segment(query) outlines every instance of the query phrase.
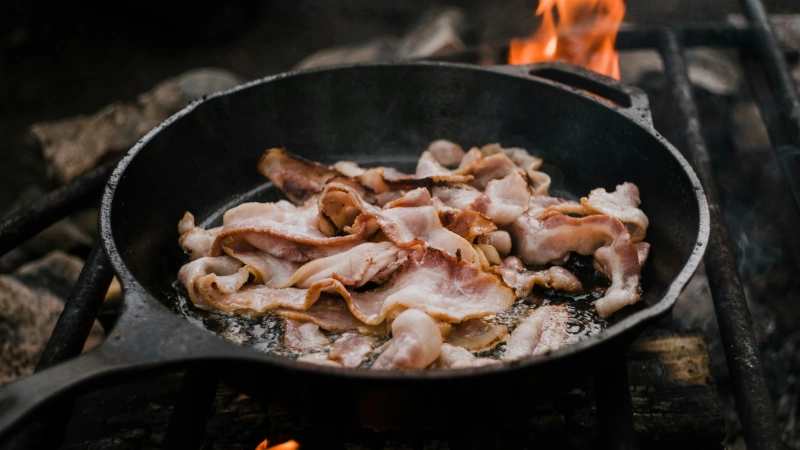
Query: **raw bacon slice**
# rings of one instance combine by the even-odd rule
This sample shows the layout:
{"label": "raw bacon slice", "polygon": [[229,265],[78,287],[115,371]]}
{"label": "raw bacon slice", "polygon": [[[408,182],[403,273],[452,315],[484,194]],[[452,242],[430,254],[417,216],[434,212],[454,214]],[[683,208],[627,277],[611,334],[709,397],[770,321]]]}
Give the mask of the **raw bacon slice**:
{"label": "raw bacon slice", "polygon": [[370,233],[379,228],[390,241],[400,248],[421,248],[430,247],[441,250],[469,261],[477,261],[477,255],[469,242],[443,227],[428,190],[421,188],[407,193],[402,197],[380,209],[363,201],[356,192],[347,186],[335,183],[329,183],[322,192],[319,202],[325,205],[333,204],[338,205],[336,209],[321,208],[322,214],[335,223],[346,223],[339,217],[331,218],[326,214],[338,214],[339,211],[354,208],[361,212],[355,219],[352,225],[343,226],[344,229],[363,234]]}
{"label": "raw bacon slice", "polygon": [[305,322],[311,322],[323,329],[335,333],[340,333],[348,331],[356,331],[364,335],[375,336],[384,336],[388,331],[385,322],[375,325],[368,325],[356,318],[352,313],[345,302],[340,297],[329,294],[321,294],[314,304],[305,310],[294,310],[286,308],[279,308],[274,311],[279,316]]}
{"label": "raw bacon slice", "polygon": [[469,351],[461,347],[444,343],[441,348],[440,355],[432,365],[431,368],[461,368],[476,367],[497,364],[501,361],[487,358],[478,358]]}
{"label": "raw bacon slice", "polygon": [[572,294],[577,294],[583,291],[582,285],[575,275],[563,268],[558,266],[554,266],[545,270],[535,271],[526,269],[520,259],[516,257],[510,256],[504,260],[502,265],[498,269],[502,276],[505,283],[514,288],[517,298],[523,298],[528,296],[535,285],[555,290]]}
{"label": "raw bacon slice", "polygon": [[596,215],[579,218],[569,217],[554,210],[534,218],[527,213],[522,215],[508,230],[515,244],[514,252],[527,265],[542,265],[555,261],[564,261],[572,250],[585,255],[594,255],[612,282],[604,297],[598,300],[595,305],[598,313],[604,317],[627,305],[632,304],[639,300],[641,270],[638,261],[637,250],[631,242],[626,228],[617,220],[608,216]]}
{"label": "raw bacon slice", "polygon": [[446,338],[446,342],[455,346],[462,347],[470,351],[484,351],[492,348],[502,341],[507,334],[508,330],[505,325],[492,324],[480,319],[470,319],[463,322],[453,325],[452,330]]}
{"label": "raw bacon slice", "polygon": [[325,366],[336,367],[342,367],[342,365],[337,362],[333,361],[329,359],[327,354],[323,352],[319,352],[315,353],[312,353],[299,356],[296,361],[308,363]]}
{"label": "raw bacon slice", "polygon": [[179,242],[179,246],[189,255],[190,261],[203,257],[211,256],[212,247],[217,235],[221,231],[221,227],[214,228],[206,230],[196,226],[194,216],[187,211],[180,222],[178,227],[180,235]]}
{"label": "raw bacon slice", "polygon": [[309,322],[302,322],[291,319],[285,319],[285,330],[283,338],[283,342],[286,347],[297,352],[318,352],[322,350],[331,343],[325,335],[321,333],[318,326]]}
{"label": "raw bacon slice", "polygon": [[514,360],[529,356],[545,354],[570,343],[571,339],[567,327],[570,314],[564,306],[548,305],[535,309],[511,334],[507,342],[504,360]]}
{"label": "raw bacon slice", "polygon": [[436,360],[440,353],[442,345],[442,337],[436,322],[429,316],[423,312],[415,309],[408,309],[397,316],[392,323],[392,337],[387,347],[376,360],[371,368],[377,370],[400,369],[423,369]]}
{"label": "raw bacon slice", "polygon": [[476,243],[481,244],[490,245],[495,248],[500,256],[505,257],[511,252],[512,246],[511,236],[505,230],[498,230],[476,238]]}
{"label": "raw bacon slice", "polygon": [[218,291],[225,294],[233,294],[247,282],[250,277],[255,275],[251,269],[235,259],[227,256],[219,257],[203,257],[186,264],[179,270],[178,279],[186,288],[193,303],[201,309],[214,310],[215,305],[207,301],[211,291]]}
{"label": "raw bacon slice", "polygon": [[328,358],[341,364],[345,367],[354,368],[359,367],[362,363],[364,359],[373,349],[377,343],[377,339],[373,337],[369,337],[358,333],[346,332],[339,336],[335,341],[329,353]]}
{"label": "raw bacon slice", "polygon": [[257,281],[268,286],[277,287],[282,287],[287,285],[292,276],[300,267],[300,263],[292,262],[288,260],[278,258],[268,253],[258,249],[243,240],[238,241],[232,240],[229,242],[222,242],[222,250],[228,255],[242,262],[250,267],[258,277]]}
{"label": "raw bacon slice", "polygon": [[432,317],[448,322],[461,322],[468,319],[486,316],[509,308],[513,303],[515,296],[513,290],[504,284],[499,277],[482,271],[479,267],[435,250],[428,250],[420,262],[409,258],[387,283],[372,290],[360,293],[351,293],[351,309],[356,317],[369,324],[379,324],[391,310],[410,308],[420,309]]}
{"label": "raw bacon slice", "polygon": [[635,184],[627,182],[617,186],[615,191],[610,193],[602,188],[592,190],[588,197],[581,198],[581,204],[586,210],[588,214],[604,214],[617,219],[626,226],[634,243],[642,241],[645,237],[649,222],[647,216],[638,208],[641,202],[638,188]]}
{"label": "raw bacon slice", "polygon": [[308,288],[314,283],[323,279],[334,278],[347,286],[360,287],[373,279],[376,275],[381,274],[384,279],[400,266],[411,252],[397,247],[390,242],[381,242],[379,243],[364,243],[342,253],[332,256],[311,261],[301,267],[280,287],[295,286],[302,288]]}
{"label": "raw bacon slice", "polygon": [[336,172],[319,163],[306,160],[297,156],[289,155],[284,149],[274,148],[266,151],[259,161],[257,167],[258,171],[276,185],[289,199],[297,204],[301,204],[314,195],[319,193],[326,182],[335,176]]}
{"label": "raw bacon slice", "polygon": [[[329,237],[320,230],[320,219],[316,201],[313,198],[298,208],[285,200],[274,203],[245,203],[226,212],[223,218],[223,228],[217,237],[212,250],[212,256],[221,254],[223,242],[226,238],[245,241],[256,248],[280,258],[295,262],[305,262],[345,251],[363,242],[364,232],[342,236]],[[227,241],[226,246],[234,246],[233,242]]]}
{"label": "raw bacon slice", "polygon": [[430,143],[427,151],[442,165],[448,167],[457,167],[461,162],[465,156],[465,152],[459,145],[447,140],[437,140]]}

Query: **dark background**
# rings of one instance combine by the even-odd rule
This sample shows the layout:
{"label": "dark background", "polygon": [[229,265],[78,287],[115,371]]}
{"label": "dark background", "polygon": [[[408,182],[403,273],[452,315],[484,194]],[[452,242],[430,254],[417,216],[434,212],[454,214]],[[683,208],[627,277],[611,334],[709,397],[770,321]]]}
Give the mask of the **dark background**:
{"label": "dark background", "polygon": [[[38,184],[46,190],[53,187],[44,176],[41,154],[26,142],[26,131],[32,123],[91,113],[114,101],[131,100],[165,78],[202,66],[224,67],[249,80],[288,70],[304,57],[320,49],[364,40],[383,35],[400,35],[428,9],[452,4],[464,9],[476,42],[503,42],[514,36],[526,36],[536,24],[532,18],[537,2],[533,0],[462,1],[386,0],[281,0],[253,2],[239,0],[213,3],[121,0],[114,2],[10,1],[0,2],[0,211],[4,210],[27,185]],[[697,1],[689,0],[628,0],[626,21],[639,24],[700,22],[725,19],[726,14],[740,12],[734,0]],[[770,0],[765,3],[770,12],[797,12],[796,0]]]}

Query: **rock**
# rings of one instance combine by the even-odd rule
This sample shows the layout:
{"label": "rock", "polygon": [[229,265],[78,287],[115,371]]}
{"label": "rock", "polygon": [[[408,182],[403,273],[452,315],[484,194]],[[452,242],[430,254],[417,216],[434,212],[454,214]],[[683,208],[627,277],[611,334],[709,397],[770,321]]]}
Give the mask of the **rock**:
{"label": "rock", "polygon": [[11,276],[0,275],[0,386],[32,373],[47,343],[58,318],[63,308],[63,302],[52,294],[33,291]]}
{"label": "rock", "polygon": [[[79,258],[61,251],[54,251],[40,259],[21,266],[14,272],[14,276],[0,275],[0,385],[32,373],[51,335],[59,316],[83,266],[83,261]],[[95,321],[82,352],[89,351],[101,343],[105,335],[104,329],[99,322]]]}
{"label": "rock", "polygon": [[293,69],[306,69],[331,66],[345,64],[350,64],[368,62],[389,61],[394,59],[400,42],[398,39],[390,37],[381,37],[370,41],[346,46],[325,49],[316,52],[300,61]]}
{"label": "rock", "polygon": [[305,69],[347,64],[427,58],[436,55],[464,50],[465,46],[460,35],[464,34],[465,24],[464,14],[459,8],[446,8],[429,12],[400,39],[389,36],[380,37],[366,42],[321,50],[301,60],[294,68],[299,69]]}
{"label": "rock", "polygon": [[416,59],[465,50],[465,45],[461,38],[465,27],[465,15],[459,8],[451,8],[431,11],[425,14],[419,23],[404,36],[396,55],[396,59]]}
{"label": "rock", "polygon": [[56,250],[37,260],[25,264],[13,272],[14,276],[29,287],[37,291],[44,290],[48,291],[64,301],[68,297],[80,274],[84,261],[77,257],[58,250]]}
{"label": "rock", "polygon": [[[690,80],[694,85],[705,89],[713,94],[732,96],[737,95],[742,87],[744,76],[740,65],[726,53],[717,49],[703,48],[693,48],[685,50],[685,57]],[[621,81],[628,84],[638,84],[647,73],[663,73],[664,67],[661,57],[656,51],[647,49],[621,52],[619,60],[621,76]]]}
{"label": "rock", "polygon": [[181,103],[187,104],[194,100],[202,97],[211,93],[230,89],[245,82],[245,80],[233,73],[223,69],[210,67],[208,68],[200,68],[189,70],[178,77],[178,81]]}
{"label": "rock", "polygon": [[109,152],[127,150],[149,131],[192,100],[222,89],[227,89],[243,82],[238,76],[222,69],[205,68],[192,70],[179,76],[162,81],[150,91],[140,94],[134,102],[114,102],[90,116],[80,116],[54,121],[34,124],[29,131],[41,147],[47,166],[47,174],[60,183],[66,183],[95,166]]}
{"label": "rock", "polygon": [[94,243],[92,238],[68,218],[57,222],[29,240],[0,257],[0,273],[7,273],[12,271],[31,260],[41,257],[52,250],[61,250],[67,252],[88,253]]}

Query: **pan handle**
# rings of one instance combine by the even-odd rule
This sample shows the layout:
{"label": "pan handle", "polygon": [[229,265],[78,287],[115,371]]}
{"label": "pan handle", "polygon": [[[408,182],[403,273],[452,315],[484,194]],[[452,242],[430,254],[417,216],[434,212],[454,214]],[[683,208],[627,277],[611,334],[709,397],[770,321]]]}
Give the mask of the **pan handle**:
{"label": "pan handle", "polygon": [[[55,405],[57,401],[69,398],[91,386],[107,385],[131,376],[132,369],[139,373],[162,366],[115,352],[114,346],[104,344],[91,352],[9,384],[0,388],[0,445],[22,426],[27,418],[32,417],[47,406]],[[124,373],[125,377],[120,376]]]}
{"label": "pan handle", "polygon": [[560,62],[547,62],[525,65],[509,65],[492,67],[502,72],[528,76],[544,79],[574,88],[584,90],[613,103],[616,109],[638,123],[652,130],[653,124],[647,95],[641,90],[582,67]]}
{"label": "pan handle", "polygon": [[60,404],[58,400],[69,400],[82,393],[98,388],[146,376],[184,368],[196,364],[206,364],[211,367],[213,361],[226,361],[232,358],[247,358],[253,356],[247,350],[194,326],[165,309],[146,305],[145,293],[125,292],[126,309],[107,339],[101,345],[90,352],[22,379],[0,387],[0,446],[30,418],[41,417],[40,413],[48,407]]}

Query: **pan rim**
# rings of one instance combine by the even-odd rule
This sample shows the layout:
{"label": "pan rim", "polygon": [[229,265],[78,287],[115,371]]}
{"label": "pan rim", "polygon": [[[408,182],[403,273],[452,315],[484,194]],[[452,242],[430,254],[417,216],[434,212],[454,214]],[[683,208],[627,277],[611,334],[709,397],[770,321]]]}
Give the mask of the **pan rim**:
{"label": "pan rim", "polygon": [[[708,243],[710,232],[710,217],[706,196],[698,178],[691,166],[678,150],[656,131],[623,113],[623,109],[581,91],[564,89],[568,94],[581,96],[605,107],[613,114],[619,114],[658,140],[684,170],[693,188],[699,219],[696,244],[691,254],[659,300],[654,304],[632,314],[608,328],[577,343],[560,348],[546,355],[528,357],[518,360],[485,366],[437,371],[369,371],[318,365],[260,352],[248,348],[260,361],[281,366],[284,370],[310,372],[352,379],[401,381],[416,381],[470,377],[503,373],[556,363],[601,343],[618,338],[637,327],[643,327],[671,309],[701,261]],[[563,89],[564,85],[553,81],[466,64],[421,61],[417,62],[386,62],[354,64],[285,72],[254,80],[227,90],[208,95],[193,101],[150,131],[133,146],[120,161],[110,177],[103,194],[100,211],[100,237],[105,252],[123,288],[124,294],[131,290],[146,293],[147,297],[166,310],[165,306],[152,296],[128,269],[114,241],[111,223],[112,206],[115,192],[133,158],[157,135],[176,121],[189,114],[203,103],[266,83],[290,77],[330,71],[380,67],[393,68],[422,67],[440,67],[488,73],[552,85]],[[122,316],[130,310],[126,299]],[[186,325],[195,327],[184,319]],[[247,348],[236,344],[229,343],[238,347]]]}

